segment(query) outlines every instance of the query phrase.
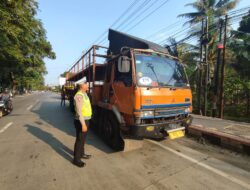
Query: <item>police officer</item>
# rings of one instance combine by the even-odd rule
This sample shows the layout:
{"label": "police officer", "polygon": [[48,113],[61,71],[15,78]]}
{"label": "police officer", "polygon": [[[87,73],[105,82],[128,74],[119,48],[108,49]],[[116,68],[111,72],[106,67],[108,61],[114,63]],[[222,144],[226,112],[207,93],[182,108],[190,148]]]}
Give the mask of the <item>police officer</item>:
{"label": "police officer", "polygon": [[73,164],[74,164],[79,167],[83,167],[87,164],[81,161],[81,158],[86,159],[88,159],[92,156],[85,154],[84,144],[85,146],[86,137],[89,125],[89,121],[91,118],[92,114],[92,110],[90,101],[88,95],[87,96],[88,85],[86,82],[86,78],[85,78],[79,83],[78,84],[78,88],[79,88],[75,96],[74,95],[75,112],[75,116],[74,123],[76,131],[76,139],[74,149],[74,157]]}

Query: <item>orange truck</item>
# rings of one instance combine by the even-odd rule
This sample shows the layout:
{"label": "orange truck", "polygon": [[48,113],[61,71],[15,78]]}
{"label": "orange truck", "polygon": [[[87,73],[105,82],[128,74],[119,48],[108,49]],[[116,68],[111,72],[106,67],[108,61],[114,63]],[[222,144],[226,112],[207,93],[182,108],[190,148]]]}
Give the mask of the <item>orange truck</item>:
{"label": "orange truck", "polygon": [[110,29],[109,32],[109,48],[96,45],[92,46],[72,67],[67,74],[67,83],[77,82],[86,76],[89,87],[89,95],[93,110],[93,116],[91,120],[91,126],[104,140],[109,145],[116,150],[120,150],[124,149],[124,138],[133,138],[137,139],[148,138],[159,139],[167,137],[172,139],[184,136],[186,128],[191,124],[192,120],[190,114],[192,110],[192,96],[190,86],[183,65],[179,62],[177,58],[170,55],[167,49],[154,43],[132,36]]}

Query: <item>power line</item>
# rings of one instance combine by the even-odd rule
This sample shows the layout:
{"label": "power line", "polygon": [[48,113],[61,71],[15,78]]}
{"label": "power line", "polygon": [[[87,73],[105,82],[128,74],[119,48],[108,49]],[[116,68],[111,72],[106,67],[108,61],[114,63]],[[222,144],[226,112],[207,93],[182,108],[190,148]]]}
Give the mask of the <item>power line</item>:
{"label": "power line", "polygon": [[136,9],[124,19],[124,21],[117,26],[116,29],[118,29],[132,18],[139,12],[140,12],[140,10],[144,8],[151,0],[144,0],[141,5],[138,5],[140,6],[136,8],[138,9]]}
{"label": "power line", "polygon": [[153,14],[155,12],[166,4],[169,0],[165,0],[162,4],[159,5],[161,6],[159,6],[148,14],[138,22],[126,31],[127,32],[131,30],[137,26],[147,18]]}
{"label": "power line", "polygon": [[[125,29],[128,25],[129,27],[129,24],[135,22],[133,21],[139,18],[137,17],[136,16],[138,12],[140,13],[142,9],[142,13],[140,14],[138,15],[140,15],[145,12],[145,10],[146,10],[153,4],[149,4],[151,5],[147,7],[148,3],[152,0],[144,0],[139,6],[124,19],[123,22],[122,22],[114,29],[117,29],[118,31],[119,28],[124,26],[124,24],[126,24],[129,20],[130,22],[126,25],[125,25]],[[106,44],[107,39],[104,37],[102,41],[99,43],[103,43],[105,42]],[[153,3],[157,1],[159,0],[155,0]],[[147,8],[144,10],[145,6]]]}
{"label": "power line", "polygon": [[180,23],[184,22],[181,20],[179,21],[178,21],[167,26],[166,26],[163,28],[157,31],[152,34],[151,34],[148,36],[144,38],[149,39],[156,36],[156,35],[164,33],[167,31],[168,32],[174,29],[175,27],[176,29],[176,26],[180,25]]}
{"label": "power line", "polygon": [[[118,29],[122,26],[132,18],[133,18],[135,14],[146,6],[151,0],[145,0],[140,4],[139,5],[139,6],[124,19],[115,29]],[[104,35],[102,39],[99,43],[101,44],[107,41],[106,35],[105,37]],[[104,34],[105,36],[108,32],[107,30],[106,33]],[[134,6],[138,3],[134,4],[132,5]],[[138,0],[137,2],[139,2]],[[111,26],[112,28],[112,25]]]}
{"label": "power line", "polygon": [[130,5],[123,13],[110,27],[114,27],[116,23],[118,23],[122,18],[124,16],[131,10],[132,10],[133,6],[134,6],[142,0],[135,0],[135,1],[130,4]]}
{"label": "power line", "polygon": [[[152,14],[167,2],[168,0],[166,1],[158,7],[152,11],[142,19],[126,31],[129,31],[145,20],[146,18]],[[233,15],[237,16],[238,17],[243,16],[247,13],[245,13],[238,15],[234,15],[236,14],[245,10],[249,9],[250,7],[250,6],[229,12],[228,15]],[[188,28],[183,29],[185,30],[181,29],[180,31],[176,30],[174,35],[171,36],[174,37],[181,36]],[[141,8],[143,8],[150,2],[146,0],[138,7]],[[158,33],[168,29],[168,27],[172,26],[173,25],[175,25],[179,22],[176,22],[171,25],[167,27],[165,27],[159,31],[158,32]],[[198,37],[192,37],[194,38],[187,37],[185,41],[190,40],[188,41],[192,40]],[[147,8],[146,8],[138,15],[141,15],[149,9]],[[132,23],[137,19],[133,19],[124,27],[126,27],[131,23]],[[159,43],[163,43],[167,41],[167,39],[162,41]],[[106,41],[105,38],[101,41],[101,43],[105,41]],[[155,33],[149,36],[150,37],[151,37],[156,34]],[[117,28],[123,25],[120,24]],[[123,22],[123,24],[125,23],[127,22]],[[105,35],[107,32],[106,30]],[[136,9],[137,11],[138,9],[138,8]],[[133,13],[135,12],[134,10]],[[230,16],[229,18],[231,18]],[[177,35],[178,34],[180,35]]]}
{"label": "power line", "polygon": [[[232,19],[235,19],[233,20],[235,24],[235,22],[236,22],[241,19],[243,18],[241,17],[248,15],[246,14],[250,14],[247,12],[243,12],[245,13],[241,13],[237,15],[232,16],[228,18],[230,22],[230,18],[232,22]],[[172,45],[177,45],[184,42],[185,41],[189,40],[195,37],[196,39],[197,37],[195,36],[191,38],[190,36],[188,36],[186,37],[175,44]],[[209,25],[209,30],[216,29],[218,23],[217,22],[215,23],[210,26]],[[240,12],[239,9],[238,12]],[[233,23],[231,24],[230,25],[234,24]]]}
{"label": "power line", "polygon": [[[116,25],[122,18],[124,16],[130,11],[132,10],[135,5],[141,1],[142,0],[134,0],[129,6],[114,22],[110,27],[112,27]],[[103,39],[103,38],[106,34],[107,32],[108,34],[108,30],[106,30],[92,43],[94,44],[98,42],[102,39]]]}
{"label": "power line", "polygon": [[[228,12],[229,17],[230,16],[246,10],[249,10],[250,8],[250,6],[248,6],[237,10],[235,10]],[[128,9],[125,9],[127,10],[115,21],[117,22],[121,20],[122,16],[124,16],[126,11],[130,10],[130,8],[139,2],[140,0],[136,1],[135,1],[132,3],[131,4]],[[149,1],[147,0],[146,0],[135,10],[138,10],[138,8],[143,8],[143,5],[147,5]],[[108,31],[106,30],[102,35],[103,38],[101,42],[105,41],[106,36],[104,36]],[[133,22],[136,19],[133,19],[132,22],[130,20],[129,24]],[[130,18],[131,20],[131,17],[127,17],[128,19]],[[165,30],[169,27],[167,27],[163,29],[165,29]],[[147,9],[142,12],[144,13]],[[127,22],[123,22],[123,24],[125,23]],[[152,33],[152,35],[150,37],[154,35]],[[135,13],[135,11],[132,12]],[[130,16],[132,16],[131,13]],[[120,23],[119,27],[121,25]],[[165,31],[162,29],[161,29],[161,30]],[[176,24],[175,22],[174,24]]]}
{"label": "power line", "polygon": [[[169,37],[168,38],[163,40],[160,42],[159,43],[159,44],[163,44],[164,43],[170,38],[176,38],[178,36],[184,35],[181,33],[184,33],[189,29],[191,28],[188,26],[186,28],[177,30],[173,32],[173,35],[169,35]],[[193,25],[194,26],[198,25],[199,24],[201,23],[195,23],[197,24]]]}
{"label": "power line", "polygon": [[[165,33],[161,33],[162,36],[160,38],[159,36],[155,38],[155,41],[160,41],[158,40],[164,41],[162,39],[166,37],[167,36],[171,36],[175,34],[181,30],[179,29],[173,30],[177,27],[172,27],[172,28],[167,30]],[[178,26],[177,24],[176,26]]]}
{"label": "power line", "polygon": [[[169,0],[166,0],[163,2],[158,6],[154,9],[148,14],[145,16],[134,25],[127,30],[125,31],[127,32],[133,29],[134,28],[150,16],[159,9],[166,4]],[[135,22],[133,21],[137,20],[138,16],[137,18],[132,20],[131,22],[130,20],[130,23]],[[141,13],[143,13],[149,9],[147,8]],[[155,0],[154,3],[158,1],[159,0]]]}
{"label": "power line", "polygon": [[152,4],[147,5],[149,6],[143,7],[146,9],[141,9],[141,12],[136,12],[140,14],[135,14],[134,17],[135,18],[129,21],[127,25],[124,25],[126,26],[120,29],[123,30],[129,26],[138,19],[141,17],[139,16],[141,16],[151,8],[155,5],[153,4],[155,4],[160,0],[155,0],[150,3]]}
{"label": "power line", "polygon": [[94,44],[100,41],[103,37],[108,31],[106,30],[92,43]]}
{"label": "power line", "polygon": [[165,43],[169,38],[173,38],[178,34],[180,34],[186,32],[187,29],[189,29],[189,27],[186,28],[181,30],[179,30],[179,29],[170,34],[167,39],[165,39],[159,42],[159,44]]}
{"label": "power line", "polygon": [[179,20],[181,21],[178,21],[167,26],[161,29],[154,33],[149,36],[146,37],[149,38],[150,38],[154,35],[158,33],[160,33],[166,30],[167,29],[171,28],[171,29],[177,25],[178,25],[183,22],[183,20]]}
{"label": "power line", "polygon": [[[235,24],[235,22],[239,21],[241,18],[236,18],[245,14],[248,14],[246,13],[242,13],[244,14],[237,15],[230,18],[234,18],[233,22],[227,25],[228,26]],[[191,49],[187,51],[182,52],[184,53],[188,53],[194,51],[192,50],[197,50],[195,48],[193,49]],[[217,23],[213,24],[212,28],[213,30],[215,28],[216,24]],[[186,43],[188,40],[183,39],[181,40],[183,44],[184,40]],[[219,43],[218,39],[216,42],[215,40],[215,44],[218,43]],[[176,45],[181,44],[178,42],[175,44],[173,45]],[[232,37],[228,37],[225,39],[229,39]],[[189,41],[191,39],[190,37]],[[211,28],[209,28],[210,29],[211,31]]]}
{"label": "power line", "polygon": [[231,11],[228,12],[228,15],[232,15],[237,13],[240,12],[247,10],[249,10],[250,8],[250,6],[245,6],[247,7],[243,7],[243,8]]}
{"label": "power line", "polygon": [[[249,11],[250,7],[250,6],[249,6],[236,10],[229,12],[228,15],[233,15],[237,13],[242,12],[246,10]],[[229,19],[235,17],[241,17],[248,13],[249,12],[245,12],[245,13],[240,14],[230,17],[229,18]],[[182,36],[182,33],[186,31],[186,29],[181,29],[180,33],[179,31],[178,34],[179,32]],[[159,43],[163,43],[167,41],[167,39],[162,41]],[[173,36],[168,37],[170,38],[171,37],[175,37]],[[177,35],[179,36],[181,35]],[[176,37],[178,36],[175,36]],[[175,34],[176,35],[177,33],[176,34]]]}

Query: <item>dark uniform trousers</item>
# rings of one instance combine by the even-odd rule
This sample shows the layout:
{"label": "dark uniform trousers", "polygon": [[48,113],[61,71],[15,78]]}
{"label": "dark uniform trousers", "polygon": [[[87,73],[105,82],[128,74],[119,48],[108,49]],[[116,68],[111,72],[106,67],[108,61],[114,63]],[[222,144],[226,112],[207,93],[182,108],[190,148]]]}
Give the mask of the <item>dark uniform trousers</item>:
{"label": "dark uniform trousers", "polygon": [[61,96],[61,106],[64,104],[65,107],[65,95],[63,93]]}
{"label": "dark uniform trousers", "polygon": [[[75,127],[76,131],[76,139],[74,147],[74,160],[79,162],[83,154],[84,155],[85,153],[84,147],[86,140],[87,132],[82,132],[82,126],[79,120],[75,119],[74,122]],[[85,122],[89,130],[89,120],[85,120]]]}

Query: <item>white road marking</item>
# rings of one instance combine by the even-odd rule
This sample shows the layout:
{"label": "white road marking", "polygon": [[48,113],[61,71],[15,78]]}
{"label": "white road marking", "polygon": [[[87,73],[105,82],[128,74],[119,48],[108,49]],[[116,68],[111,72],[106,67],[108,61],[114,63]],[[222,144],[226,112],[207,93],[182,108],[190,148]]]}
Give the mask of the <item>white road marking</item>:
{"label": "white road marking", "polygon": [[3,127],[0,131],[0,133],[2,133],[7,129],[14,123],[12,122],[9,123]]}
{"label": "white road marking", "polygon": [[197,160],[179,152],[178,152],[175,150],[165,146],[163,144],[150,140],[145,140],[147,141],[154,144],[159,146],[164,149],[169,151],[187,160],[202,167],[207,169],[208,170],[213,172],[231,181],[246,188],[246,189],[250,189],[250,184],[244,182],[238,179],[237,179],[230,175],[224,172],[203,163],[198,160]]}
{"label": "white road marking", "polygon": [[31,106],[27,107],[28,112],[33,106],[34,105],[29,105]]}
{"label": "white road marking", "polygon": [[31,105],[27,107],[28,112],[29,111],[36,105],[37,105],[38,102],[39,104],[39,100],[37,99],[34,104]]}

